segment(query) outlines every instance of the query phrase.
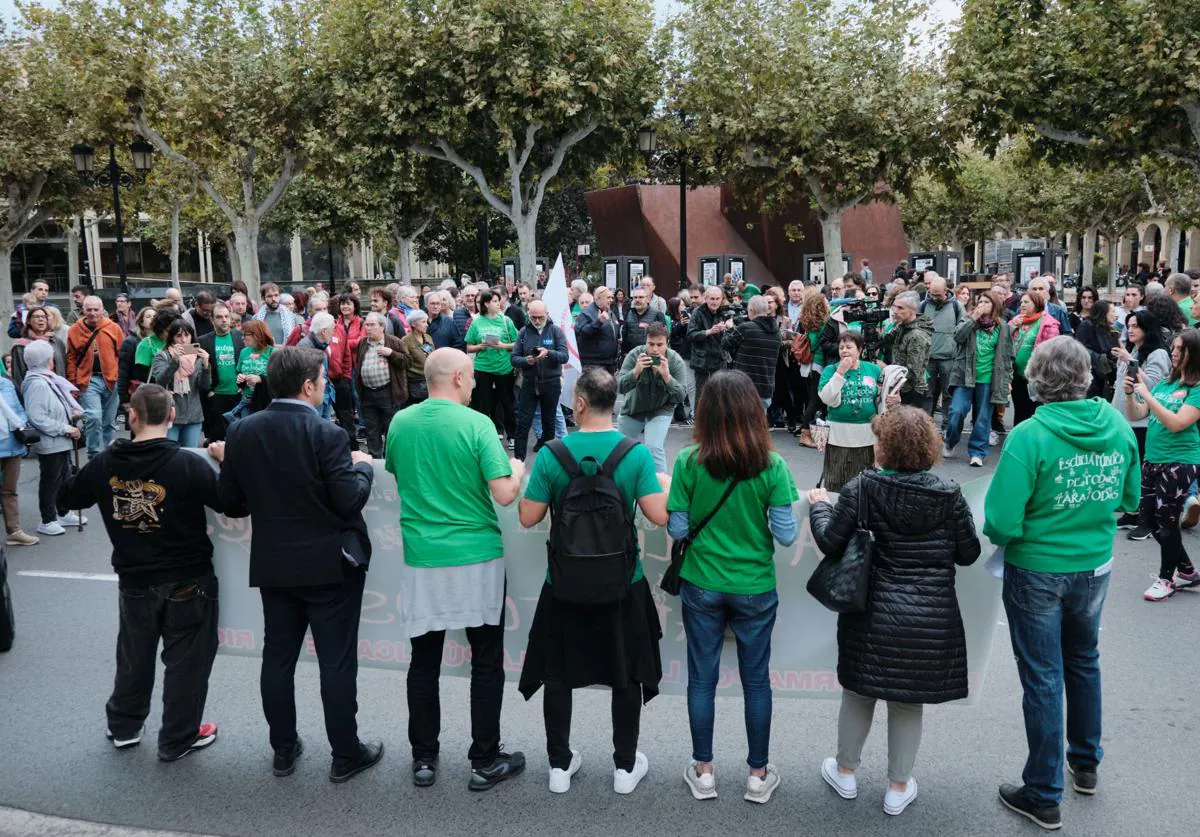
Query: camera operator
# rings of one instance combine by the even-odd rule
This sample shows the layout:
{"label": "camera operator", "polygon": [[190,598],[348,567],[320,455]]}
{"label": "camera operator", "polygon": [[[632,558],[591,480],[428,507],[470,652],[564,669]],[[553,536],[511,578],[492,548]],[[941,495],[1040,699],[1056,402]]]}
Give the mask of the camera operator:
{"label": "camera operator", "polygon": [[925,408],[928,389],[925,374],[931,348],[933,328],[928,319],[918,315],[917,310],[919,298],[915,292],[906,292],[897,296],[892,305],[892,318],[897,325],[884,337],[884,346],[890,349],[892,364],[907,368],[907,378],[900,392],[902,404]]}
{"label": "camera operator", "polygon": [[712,286],[705,290],[702,304],[693,310],[687,338],[691,343],[691,354],[690,363],[694,373],[696,401],[698,405],[705,384],[710,376],[726,367],[726,357],[722,347],[723,332],[735,326],[732,313],[725,302],[725,294],[721,287]]}
{"label": "camera operator", "polygon": [[[838,357],[838,345],[841,333],[852,327],[851,320],[847,319],[847,299],[864,299],[865,291],[853,284],[847,282],[848,277],[844,277],[833,288],[841,287],[845,297],[834,296],[830,303],[831,314],[819,338],[820,347],[825,358],[831,358]],[[861,327],[853,329],[859,331]]]}

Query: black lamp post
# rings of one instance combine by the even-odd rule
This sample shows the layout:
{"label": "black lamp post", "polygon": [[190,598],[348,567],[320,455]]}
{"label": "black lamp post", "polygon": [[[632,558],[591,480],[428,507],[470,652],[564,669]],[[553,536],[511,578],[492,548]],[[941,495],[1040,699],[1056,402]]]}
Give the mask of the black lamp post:
{"label": "black lamp post", "polygon": [[[679,291],[687,290],[689,283],[687,269],[687,218],[686,201],[687,179],[687,153],[682,149],[672,154],[678,158],[679,170],[679,224],[680,260]],[[657,143],[656,132],[653,126],[643,126],[638,133],[638,150],[646,158],[648,166],[657,151]],[[671,162],[668,157],[664,157],[664,163],[669,166]]]}
{"label": "black lamp post", "polygon": [[107,165],[98,171],[94,170],[95,154],[92,146],[82,143],[72,146],[72,153],[77,173],[81,181],[91,187],[108,188],[112,189],[117,246],[117,263],[122,293],[129,293],[125,259],[123,231],[120,201],[120,187],[130,188],[137,183],[143,182],[152,165],[153,147],[141,137],[130,144],[135,171],[133,175],[118,165],[115,156],[115,144],[109,143],[110,158]]}

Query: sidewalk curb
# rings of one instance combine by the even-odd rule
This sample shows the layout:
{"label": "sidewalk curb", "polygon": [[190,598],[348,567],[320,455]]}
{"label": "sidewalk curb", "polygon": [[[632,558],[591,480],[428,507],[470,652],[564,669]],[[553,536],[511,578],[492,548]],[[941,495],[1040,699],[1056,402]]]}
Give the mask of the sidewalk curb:
{"label": "sidewalk curb", "polygon": [[44,815],[15,808],[0,806],[0,837],[213,837],[189,832],[151,830]]}

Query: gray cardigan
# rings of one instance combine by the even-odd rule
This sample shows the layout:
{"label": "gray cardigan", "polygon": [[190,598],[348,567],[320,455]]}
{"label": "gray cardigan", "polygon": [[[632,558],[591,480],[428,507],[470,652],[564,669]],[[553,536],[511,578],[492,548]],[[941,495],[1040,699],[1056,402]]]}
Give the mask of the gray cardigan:
{"label": "gray cardigan", "polygon": [[74,446],[73,440],[66,435],[72,425],[67,411],[53,389],[53,384],[41,375],[27,375],[23,382],[24,403],[29,422],[40,434],[40,440],[31,447],[35,454],[44,455],[71,451]]}
{"label": "gray cardigan", "polygon": [[[1152,390],[1157,384],[1168,377],[1171,371],[1171,361],[1167,350],[1159,348],[1151,352],[1144,365],[1139,368],[1145,374],[1147,387]],[[1116,366],[1116,384],[1112,400],[1112,404],[1122,415],[1126,417],[1132,427],[1147,427],[1149,416],[1141,419],[1133,419],[1128,414],[1126,396],[1123,383],[1128,372],[1128,363],[1123,360],[1118,360]]]}
{"label": "gray cardigan", "polygon": [[[951,370],[949,381],[950,386],[974,387],[976,374],[976,322],[970,317],[965,317],[954,333],[954,340],[957,345],[957,352]],[[1005,404],[1009,401],[1009,389],[1012,380],[1014,352],[1010,330],[1004,321],[997,321],[995,328],[999,331],[994,356],[990,403],[994,405]]]}
{"label": "gray cardigan", "polygon": [[[205,363],[197,362],[190,380],[191,390],[185,395],[173,394],[176,415],[174,423],[180,425],[201,423],[204,419],[202,392],[211,386],[211,361]],[[150,381],[172,391],[174,374],[178,368],[178,361],[164,348],[157,353],[150,371]]]}

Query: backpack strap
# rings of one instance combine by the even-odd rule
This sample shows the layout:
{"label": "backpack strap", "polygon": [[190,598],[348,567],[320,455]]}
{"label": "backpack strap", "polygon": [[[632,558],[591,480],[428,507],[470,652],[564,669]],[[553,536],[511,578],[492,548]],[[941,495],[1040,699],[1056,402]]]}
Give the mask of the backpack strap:
{"label": "backpack strap", "polygon": [[573,480],[584,476],[579,464],[562,441],[558,439],[553,439],[544,446],[550,450],[563,468],[570,480]]}
{"label": "backpack strap", "polygon": [[611,479],[614,478],[615,471],[622,460],[628,453],[638,445],[637,441],[628,437],[623,437],[616,445],[604,462],[601,466],[600,473]]}

